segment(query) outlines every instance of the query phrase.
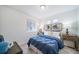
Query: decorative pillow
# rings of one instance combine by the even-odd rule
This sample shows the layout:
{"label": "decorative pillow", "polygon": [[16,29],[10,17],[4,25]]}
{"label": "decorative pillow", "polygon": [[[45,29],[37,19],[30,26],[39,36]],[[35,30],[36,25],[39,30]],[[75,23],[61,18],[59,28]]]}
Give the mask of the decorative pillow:
{"label": "decorative pillow", "polygon": [[53,32],[52,36],[56,37],[60,39],[60,35],[59,37],[60,32]]}
{"label": "decorative pillow", "polygon": [[3,54],[7,52],[8,50],[8,43],[6,42],[0,42],[0,54]]}

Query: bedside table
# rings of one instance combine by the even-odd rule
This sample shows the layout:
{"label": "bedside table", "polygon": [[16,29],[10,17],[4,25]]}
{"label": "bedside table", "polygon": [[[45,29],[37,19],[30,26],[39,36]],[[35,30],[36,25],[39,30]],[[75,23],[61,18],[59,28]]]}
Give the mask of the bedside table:
{"label": "bedside table", "polygon": [[[79,42],[79,37],[72,35],[68,35],[64,34],[62,35],[63,39],[64,40],[73,41],[74,43],[74,47],[77,51],[78,50]],[[69,45],[69,47],[70,47],[70,46]]]}
{"label": "bedside table", "polygon": [[23,52],[19,45],[18,46],[17,42],[12,42],[14,43],[12,47],[7,51],[7,54],[22,54]]}

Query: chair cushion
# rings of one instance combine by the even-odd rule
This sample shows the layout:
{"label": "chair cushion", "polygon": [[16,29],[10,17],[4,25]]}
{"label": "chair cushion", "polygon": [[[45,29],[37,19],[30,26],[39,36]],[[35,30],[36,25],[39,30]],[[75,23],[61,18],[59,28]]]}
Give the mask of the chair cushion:
{"label": "chair cushion", "polygon": [[0,54],[3,54],[7,52],[8,50],[8,43],[6,42],[0,42]]}

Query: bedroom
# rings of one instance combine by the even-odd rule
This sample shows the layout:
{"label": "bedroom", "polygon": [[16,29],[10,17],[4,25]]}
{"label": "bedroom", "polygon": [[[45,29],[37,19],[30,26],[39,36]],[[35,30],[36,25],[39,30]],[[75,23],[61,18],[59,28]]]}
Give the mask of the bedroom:
{"label": "bedroom", "polygon": [[[58,39],[62,39],[62,36],[65,37],[65,40],[62,40],[62,41],[64,44],[65,45],[64,48],[63,48],[57,53],[66,54],[76,54],[74,53],[78,54],[79,52],[78,50],[77,52],[78,48],[79,45],[77,40],[77,42],[75,41],[76,39],[79,40],[78,37],[79,39],[79,27],[78,29],[79,23],[78,25],[79,19],[79,6],[77,5],[66,5],[68,6],[64,5],[14,5],[16,6],[8,5],[4,5],[0,6],[0,35],[3,35],[5,42],[8,42],[10,44],[10,48],[9,46],[10,49],[12,45],[15,45],[12,42],[16,41],[19,46],[21,49],[23,53],[28,54],[36,54],[38,53],[39,55],[40,51],[39,53],[35,47],[31,47],[35,50],[33,52],[32,49],[28,49],[28,48],[27,44],[30,38],[35,36],[37,35],[37,31],[38,33],[40,29],[40,31],[42,30],[45,36],[46,35],[47,35],[51,37],[54,36],[60,38]],[[52,25],[57,24],[59,25],[54,26]],[[61,34],[61,37],[58,35]],[[73,37],[74,39],[73,41],[72,39]],[[70,38],[71,38],[71,39],[67,39]],[[16,48],[15,50],[17,50]],[[9,53],[11,53],[10,51]],[[77,43],[74,43],[75,42]]]}

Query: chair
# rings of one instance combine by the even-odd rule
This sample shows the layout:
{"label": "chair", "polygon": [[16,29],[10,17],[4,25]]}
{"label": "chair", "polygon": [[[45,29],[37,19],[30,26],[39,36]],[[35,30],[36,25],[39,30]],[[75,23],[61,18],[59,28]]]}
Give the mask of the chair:
{"label": "chair", "polygon": [[4,39],[3,35],[0,35],[0,42],[4,41]]}

